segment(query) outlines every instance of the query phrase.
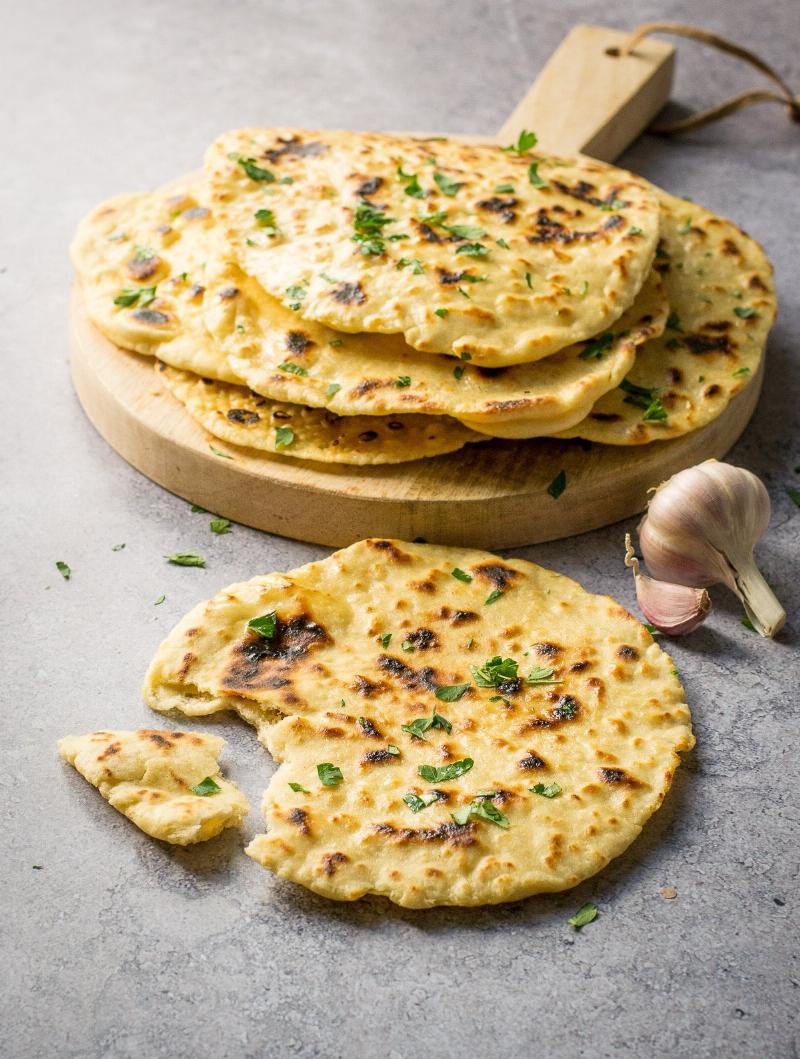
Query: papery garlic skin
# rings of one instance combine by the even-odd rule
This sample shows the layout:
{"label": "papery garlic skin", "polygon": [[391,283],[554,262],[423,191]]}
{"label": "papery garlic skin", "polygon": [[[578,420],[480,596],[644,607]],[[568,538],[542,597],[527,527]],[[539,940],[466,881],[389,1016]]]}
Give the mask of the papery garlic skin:
{"label": "papery garlic skin", "polygon": [[640,573],[638,560],[634,556],[630,535],[625,536],[626,549],[625,564],[633,570],[638,604],[647,621],[660,632],[669,635],[684,635],[694,630],[705,620],[711,610],[711,602],[706,590],[657,580]]}
{"label": "papery garlic skin", "polygon": [[768,526],[771,508],[768,493],[762,482],[748,470],[713,460],[679,472],[659,487],[651,500],[645,517],[639,528],[640,547],[649,570],[660,580],[686,586],[701,587],[723,582],[739,596],[752,623],[760,635],[773,636],[785,622],[786,614],[755,565],[753,549]]}

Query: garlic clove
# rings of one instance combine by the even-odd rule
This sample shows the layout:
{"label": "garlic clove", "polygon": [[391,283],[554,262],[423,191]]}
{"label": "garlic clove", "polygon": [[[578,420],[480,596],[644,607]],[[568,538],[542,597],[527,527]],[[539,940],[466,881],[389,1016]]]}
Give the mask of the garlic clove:
{"label": "garlic clove", "polygon": [[752,550],[767,528],[770,516],[769,496],[763,483],[749,471],[714,460],[708,460],[676,474],[655,491],[639,529],[640,546],[648,569],[660,581],[700,588],[721,582],[727,585],[741,600],[756,630],[763,636],[773,636],[785,622],[785,612],[756,567]]}
{"label": "garlic clove", "polygon": [[625,540],[626,546],[625,564],[633,570],[638,604],[647,621],[659,631],[667,635],[683,635],[692,631],[702,623],[711,611],[711,601],[705,589],[659,581],[640,573],[638,560],[634,556],[630,535],[626,534]]}

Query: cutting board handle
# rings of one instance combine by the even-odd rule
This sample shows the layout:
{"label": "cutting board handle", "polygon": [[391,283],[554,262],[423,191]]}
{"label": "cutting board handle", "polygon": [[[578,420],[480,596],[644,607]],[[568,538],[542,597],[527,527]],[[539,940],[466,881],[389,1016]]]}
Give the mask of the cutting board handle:
{"label": "cutting board handle", "polygon": [[630,32],[579,24],[571,30],[548,61],[534,83],[498,132],[498,141],[504,144],[515,142],[523,128],[535,131],[542,149],[566,155],[584,153],[605,161],[613,161],[641,134],[669,99],[672,83],[675,49],[664,41],[648,38],[637,43],[635,50],[625,54],[622,49],[630,39]]}

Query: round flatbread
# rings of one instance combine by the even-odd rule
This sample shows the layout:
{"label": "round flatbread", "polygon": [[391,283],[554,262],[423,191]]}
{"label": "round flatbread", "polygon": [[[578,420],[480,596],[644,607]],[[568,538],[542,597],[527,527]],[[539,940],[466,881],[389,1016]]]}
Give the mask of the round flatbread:
{"label": "round flatbread", "polygon": [[98,731],[82,736],[64,737],[58,744],[60,756],[71,764],[114,807],[150,836],[174,844],[184,846],[212,838],[228,827],[238,827],[249,810],[248,802],[236,786],[221,775],[218,760],[225,743],[220,737],[177,731],[145,730],[134,731]]}
{"label": "round flatbread", "polygon": [[147,355],[154,355],[175,367],[229,382],[240,382],[223,355],[208,336],[203,323],[207,265],[214,255],[214,221],[209,207],[200,201],[199,178],[190,178],[152,193],[123,195],[103,203],[81,221],[71,248],[71,257],[80,282],[86,311],[93,324],[115,345]]}
{"label": "round flatbread", "polygon": [[639,348],[634,365],[620,386],[601,397],[585,420],[559,435],[616,445],[636,445],[676,437],[705,426],[723,412],[731,400],[758,374],[769,331],[776,317],[777,305],[772,268],[760,245],[732,223],[693,203],[658,190],[662,211],[662,239],[654,267],[664,278],[671,311],[666,331]]}
{"label": "round flatbread", "polygon": [[279,764],[263,800],[268,832],[254,840],[246,852],[273,871],[333,899],[351,900],[375,892],[407,907],[496,903],[575,886],[623,851],[662,802],[679,762],[678,754],[693,746],[689,713],[673,663],[641,624],[609,597],[592,595],[567,578],[522,560],[507,560],[482,552],[386,540],[367,540],[289,573],[265,575],[227,588],[189,613],[161,644],[146,678],[144,697],[153,709],[200,716],[232,708],[259,728],[259,735]]}
{"label": "round flatbread", "polygon": [[158,376],[169,391],[211,435],[230,443],[297,459],[358,465],[401,463],[455,451],[468,443],[485,439],[456,420],[447,417],[400,414],[393,416],[339,416],[323,409],[269,400],[243,387],[219,382],[157,363]]}
{"label": "round flatbread", "polygon": [[[492,368],[421,353],[408,346],[401,335],[345,334],[313,321],[301,320],[234,264],[222,264],[209,270],[205,320],[208,330],[225,354],[231,367],[254,391],[278,400],[323,407],[344,416],[420,413],[428,415],[451,415],[475,430],[492,436],[529,437],[555,433],[583,420],[601,394],[618,385],[633,365],[636,352],[646,340],[664,331],[668,308],[660,277],[652,271],[635,301],[609,331],[591,341],[572,346],[535,363]],[[237,290],[236,297],[219,297],[218,291]]]}
{"label": "round flatbread", "polygon": [[242,269],[301,317],[347,332],[403,333],[408,344],[422,351],[453,354],[491,367],[533,361],[607,330],[633,301],[650,268],[659,230],[657,199],[646,182],[625,171],[589,159],[567,160],[480,144],[363,133],[252,128],[225,133],[206,153],[206,176],[226,240]]}

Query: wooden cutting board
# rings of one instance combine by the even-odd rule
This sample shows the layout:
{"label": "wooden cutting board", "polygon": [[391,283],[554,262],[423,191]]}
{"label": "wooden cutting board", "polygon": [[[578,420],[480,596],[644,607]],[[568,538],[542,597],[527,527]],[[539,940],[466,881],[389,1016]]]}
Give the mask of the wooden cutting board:
{"label": "wooden cutting board", "polygon": [[[627,517],[645,508],[648,489],[684,467],[726,453],[740,435],[754,411],[762,383],[759,372],[719,418],[705,428],[678,439],[636,447],[615,447],[542,439],[523,441],[486,440],[449,455],[392,466],[358,467],[304,462],[231,446],[210,437],[161,386],[149,358],[119,350],[88,322],[76,287],[71,304],[71,369],[76,392],[92,424],[121,456],[155,482],[221,516],[280,535],[330,546],[343,546],[370,535],[490,548],[508,548],[571,536]],[[542,148],[567,154],[584,152],[610,162],[645,128],[669,97],[674,54],[671,46],[659,41],[645,41],[628,57],[618,55],[626,33],[580,25],[569,34],[498,134],[501,143],[511,142],[523,128],[536,129]],[[567,487],[556,500],[547,488],[562,469]],[[233,459],[213,455],[211,443]]]}

